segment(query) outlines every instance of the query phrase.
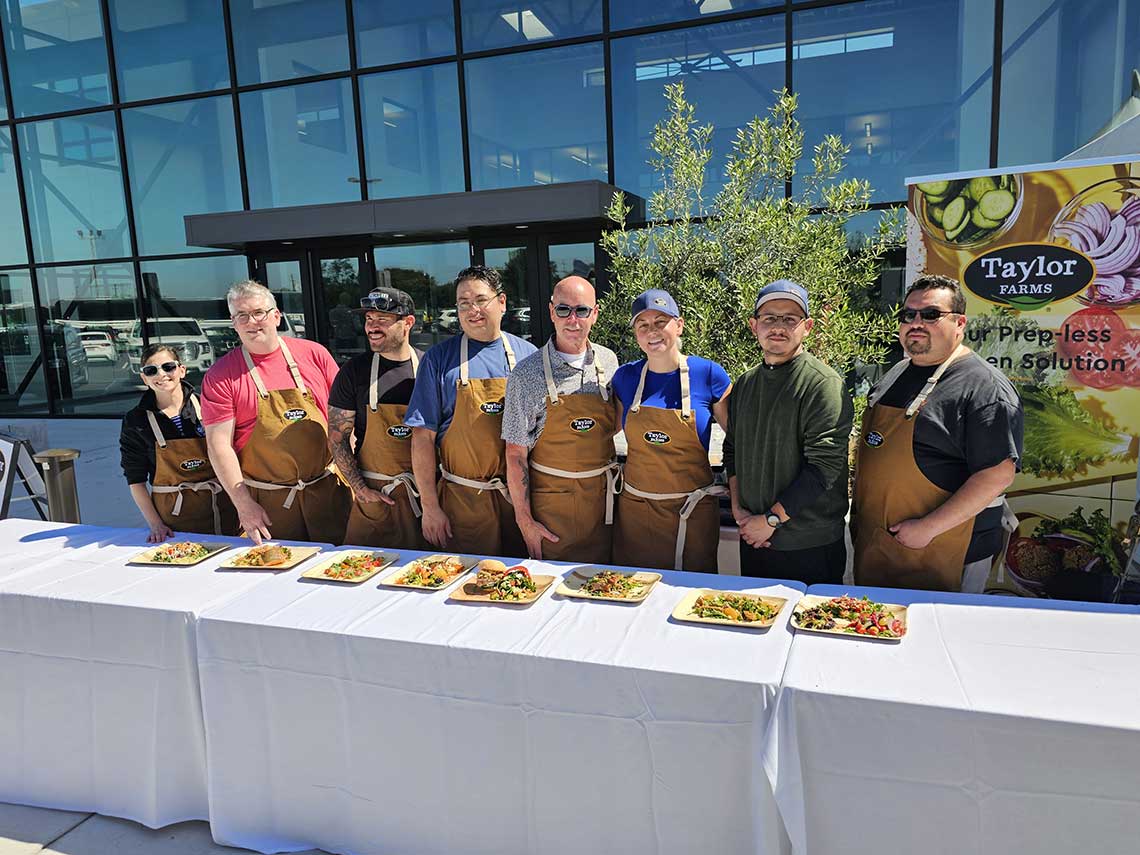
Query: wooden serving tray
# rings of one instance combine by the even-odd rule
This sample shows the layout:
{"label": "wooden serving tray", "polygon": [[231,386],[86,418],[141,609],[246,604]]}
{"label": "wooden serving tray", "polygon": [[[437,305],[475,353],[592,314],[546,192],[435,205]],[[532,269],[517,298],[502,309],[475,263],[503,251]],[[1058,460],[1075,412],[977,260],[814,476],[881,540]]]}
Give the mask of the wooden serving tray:
{"label": "wooden serving tray", "polygon": [[290,559],[280,564],[261,566],[251,566],[235,563],[254,547],[247,548],[231,556],[219,566],[219,569],[229,569],[250,572],[277,572],[291,569],[321,552],[320,546],[288,546],[292,554]]}
{"label": "wooden serving tray", "polygon": [[[302,578],[312,579],[353,585],[362,583],[391,566],[399,556],[395,553],[376,550],[342,550],[329,554],[326,559],[301,574]],[[366,573],[356,578],[350,579],[338,578],[326,575],[326,571],[333,565],[346,558],[356,555],[381,555],[382,563]]]}
{"label": "wooden serving tray", "polygon": [[846,622],[836,618],[839,626],[829,629],[806,628],[800,625],[798,617],[801,612],[820,604],[837,598],[834,597],[824,597],[816,595],[804,595],[797,603],[792,613],[791,624],[796,632],[804,632],[838,636],[850,639],[863,639],[893,643],[901,642],[909,632],[909,626],[907,618],[907,607],[896,604],[883,603],[887,611],[902,621],[904,628],[903,636],[896,637],[890,637],[866,635],[848,632],[841,628]]}
{"label": "wooden serving tray", "polygon": [[132,565],[168,567],[183,567],[196,565],[208,559],[221,552],[232,548],[232,544],[213,541],[195,541],[179,540],[172,543],[193,543],[203,546],[208,550],[207,554],[198,558],[169,561],[162,561],[154,560],[155,553],[164,546],[169,544],[161,544],[150,548],[132,557],[127,563]]}
{"label": "wooden serving tray", "polygon": [[[675,620],[689,623],[736,627],[757,630],[765,630],[771,627],[779,617],[779,613],[787,603],[786,598],[710,589],[699,589],[690,592],[679,602],[672,612],[672,616]],[[750,622],[746,621],[737,621],[726,618],[714,618],[699,616],[693,613],[693,608],[696,602],[701,596],[722,594],[726,593],[765,603],[777,609],[777,613],[770,619]]]}
{"label": "wooden serving tray", "polygon": [[612,569],[616,572],[624,572],[616,568],[588,567],[593,572],[583,573],[576,570],[569,574],[557,588],[555,593],[566,597],[590,600],[637,604],[642,602],[648,597],[654,586],[663,578],[660,573],[642,571],[624,574],[631,576],[634,582],[642,586],[640,591],[629,597],[623,597],[608,595],[596,595],[583,590],[582,586],[597,573]]}
{"label": "wooden serving tray", "polygon": [[[383,578],[378,584],[382,586],[409,589],[432,591],[441,591],[449,588],[471,571],[478,563],[480,559],[469,556],[455,555],[463,564],[464,570],[439,586],[422,585],[403,583],[398,581],[419,559],[409,562]],[[430,558],[438,557],[442,554],[424,556]]]}
{"label": "wooden serving tray", "polygon": [[528,597],[517,600],[492,600],[489,593],[482,593],[473,580],[465,583],[452,591],[448,599],[450,601],[499,605],[517,606],[528,605],[536,601],[550,588],[557,577],[550,575],[532,574],[532,580],[536,586],[536,591]]}

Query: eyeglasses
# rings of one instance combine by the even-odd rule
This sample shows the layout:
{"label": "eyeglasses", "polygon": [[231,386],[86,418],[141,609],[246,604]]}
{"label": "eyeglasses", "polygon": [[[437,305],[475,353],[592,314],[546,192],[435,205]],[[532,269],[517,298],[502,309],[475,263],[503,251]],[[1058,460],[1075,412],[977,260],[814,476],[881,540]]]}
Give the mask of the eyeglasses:
{"label": "eyeglasses", "polygon": [[561,319],[569,318],[572,314],[579,319],[586,319],[592,314],[596,307],[580,305],[572,306],[565,304],[558,304],[554,306],[554,312],[556,316]]}
{"label": "eyeglasses", "polygon": [[502,291],[496,291],[494,296],[485,296],[477,298],[472,301],[463,300],[458,302],[456,308],[459,313],[465,314],[477,308],[481,311],[485,309],[503,293]]}
{"label": "eyeglasses", "polygon": [[914,323],[916,319],[921,318],[923,323],[934,323],[940,320],[942,316],[959,314],[961,313],[941,310],[934,307],[925,307],[921,309],[903,308],[898,311],[897,318],[900,325],[909,324]]}
{"label": "eyeglasses", "polygon": [[180,365],[180,363],[172,361],[168,361],[159,365],[149,364],[140,368],[140,374],[151,379],[159,374],[160,369],[167,374],[171,374],[175,372]]}
{"label": "eyeglasses", "polygon": [[276,308],[263,309],[255,310],[251,312],[239,312],[238,314],[231,316],[231,320],[236,324],[242,324],[247,323],[252,320],[254,322],[259,323],[265,320]]}
{"label": "eyeglasses", "polygon": [[752,316],[764,327],[774,327],[778,326],[784,328],[793,329],[807,318],[802,316],[784,315],[765,314]]}

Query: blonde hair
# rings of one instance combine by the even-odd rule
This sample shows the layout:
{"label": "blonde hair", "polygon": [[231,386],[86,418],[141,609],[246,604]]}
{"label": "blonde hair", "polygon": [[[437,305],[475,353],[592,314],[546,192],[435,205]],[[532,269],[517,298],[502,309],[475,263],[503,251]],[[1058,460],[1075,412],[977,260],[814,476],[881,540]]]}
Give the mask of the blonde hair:
{"label": "blonde hair", "polygon": [[231,285],[226,294],[227,308],[232,317],[234,310],[234,304],[239,300],[250,298],[258,298],[266,303],[268,307],[276,309],[277,305],[274,295],[267,287],[252,279],[248,279]]}

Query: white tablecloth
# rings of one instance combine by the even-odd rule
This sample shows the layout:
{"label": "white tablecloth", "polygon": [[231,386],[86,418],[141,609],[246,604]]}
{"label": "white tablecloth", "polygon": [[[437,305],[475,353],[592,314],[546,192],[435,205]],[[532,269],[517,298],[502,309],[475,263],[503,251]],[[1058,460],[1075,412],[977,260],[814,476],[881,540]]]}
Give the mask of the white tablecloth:
{"label": "white tablecloth", "polygon": [[[548,594],[528,608],[447,603],[447,593],[380,589],[374,579],[360,586],[298,582],[263,587],[203,615],[198,626],[199,657],[207,735],[211,825],[217,841],[272,852],[318,847],[337,853],[749,853],[779,851],[786,843],[758,757],[791,639],[785,616],[768,632],[684,625],[668,619],[687,586],[756,589],[795,599],[801,589],[751,579],[668,573],[644,603],[636,606],[564,599]],[[551,573],[566,569],[528,560],[533,573]]]}
{"label": "white tablecloth", "polygon": [[[186,819],[207,819],[205,747],[197,671],[195,633],[197,612],[272,581],[271,574],[215,571],[229,553],[222,553],[195,567],[128,567],[125,562],[145,548],[146,529],[117,529],[10,519],[0,522],[0,801],[86,811],[127,818],[155,828]],[[250,543],[233,538],[213,538],[245,545]]]}
{"label": "white tablecloth", "polygon": [[894,852],[957,855],[1046,855],[1088,851],[1118,855],[1140,851],[1140,619],[1135,608],[891,590],[813,586],[808,593],[829,596],[845,593],[909,605],[909,633],[899,644],[796,633],[765,752],[765,766],[796,853],[822,855]]}

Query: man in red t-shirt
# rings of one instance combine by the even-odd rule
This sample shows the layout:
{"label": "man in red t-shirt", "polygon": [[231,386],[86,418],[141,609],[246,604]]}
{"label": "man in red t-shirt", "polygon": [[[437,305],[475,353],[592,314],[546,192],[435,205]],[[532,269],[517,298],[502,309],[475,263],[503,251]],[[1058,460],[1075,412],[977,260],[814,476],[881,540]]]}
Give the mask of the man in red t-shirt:
{"label": "man in red t-shirt", "polygon": [[205,375],[202,386],[202,414],[211,464],[237,509],[241,527],[257,544],[268,538],[341,543],[352,497],[334,475],[327,443],[328,394],[339,367],[321,344],[295,338],[282,339],[276,332],[281,316],[271,292],[259,283],[248,281],[232,286],[226,297],[232,321],[242,343],[213,365]]}

